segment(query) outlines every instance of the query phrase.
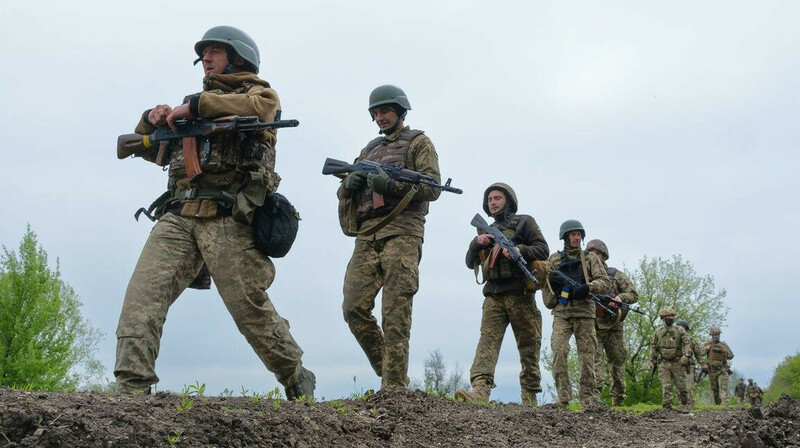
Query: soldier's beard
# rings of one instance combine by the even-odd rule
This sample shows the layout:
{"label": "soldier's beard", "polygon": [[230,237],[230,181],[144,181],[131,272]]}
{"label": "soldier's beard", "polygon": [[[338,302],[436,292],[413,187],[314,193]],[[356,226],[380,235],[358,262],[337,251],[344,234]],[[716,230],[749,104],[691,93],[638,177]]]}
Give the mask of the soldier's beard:
{"label": "soldier's beard", "polygon": [[674,319],[669,319],[665,318],[664,321],[664,322],[666,326],[670,326],[674,323]]}

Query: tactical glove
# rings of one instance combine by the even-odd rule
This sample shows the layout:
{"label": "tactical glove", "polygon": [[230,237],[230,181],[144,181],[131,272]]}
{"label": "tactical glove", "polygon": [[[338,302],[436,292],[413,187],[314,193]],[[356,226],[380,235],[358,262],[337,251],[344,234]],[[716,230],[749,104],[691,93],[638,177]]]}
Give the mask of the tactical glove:
{"label": "tactical glove", "polygon": [[683,366],[685,367],[689,365],[690,361],[690,359],[686,356],[685,355],[681,357],[679,362],[681,366]]}
{"label": "tactical glove", "polygon": [[570,297],[575,300],[582,300],[587,298],[589,294],[589,284],[582,284],[576,287],[575,287],[573,291],[571,292]]}
{"label": "tactical glove", "polygon": [[549,275],[549,282],[551,286],[554,291],[559,291],[562,289],[563,285],[561,278],[556,274],[552,271]]}
{"label": "tactical glove", "polygon": [[367,173],[363,171],[353,171],[344,178],[343,185],[345,189],[351,192],[355,192],[361,190],[367,182]]}
{"label": "tactical glove", "polygon": [[392,185],[393,181],[386,172],[382,169],[378,167],[378,174],[370,174],[367,179],[367,184],[370,189],[374,192],[380,194],[392,193]]}

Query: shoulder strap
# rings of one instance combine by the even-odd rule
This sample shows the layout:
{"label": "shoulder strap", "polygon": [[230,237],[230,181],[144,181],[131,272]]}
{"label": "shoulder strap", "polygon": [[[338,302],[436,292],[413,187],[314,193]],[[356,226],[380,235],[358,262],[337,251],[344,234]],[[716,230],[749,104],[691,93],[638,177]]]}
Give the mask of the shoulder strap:
{"label": "shoulder strap", "polygon": [[355,222],[356,210],[355,211],[356,205],[355,201],[351,201],[351,214],[350,229],[352,235],[359,236],[371,236],[387,225],[394,219],[403,212],[416,194],[418,190],[417,185],[412,185],[412,187],[394,209],[377,223],[368,229],[356,230],[358,224]]}

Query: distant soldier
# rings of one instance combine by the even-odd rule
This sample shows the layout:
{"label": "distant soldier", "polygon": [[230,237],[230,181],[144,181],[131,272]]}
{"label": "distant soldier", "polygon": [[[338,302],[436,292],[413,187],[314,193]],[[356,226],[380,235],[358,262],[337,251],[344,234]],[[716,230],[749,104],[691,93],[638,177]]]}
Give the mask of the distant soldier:
{"label": "distant soldier", "polygon": [[597,238],[588,242],[586,247],[588,251],[594,253],[600,260],[605,268],[611,283],[611,288],[607,293],[612,299],[607,306],[616,311],[616,316],[612,317],[601,309],[597,308],[597,318],[595,324],[598,343],[595,358],[596,391],[598,398],[605,384],[605,366],[603,362],[604,351],[608,361],[608,366],[611,377],[611,388],[610,393],[613,406],[620,406],[624,404],[626,388],[624,366],[628,355],[623,332],[623,320],[627,314],[620,308],[619,303],[632,304],[638,302],[638,294],[628,276],[623,272],[613,267],[608,267],[606,262],[609,258],[609,252],[605,243]]}
{"label": "distant soldier", "polygon": [[738,403],[740,406],[744,404],[746,392],[746,386],[743,378],[739,378],[734,390],[734,394],[737,399]]}
{"label": "distant soldier", "polygon": [[760,406],[762,402],[763,392],[761,388],[754,382],[752,378],[748,378],[748,385],[746,389],[746,394],[748,402],[751,406]]}
{"label": "distant soldier", "polygon": [[650,367],[658,366],[658,377],[662,384],[662,407],[671,409],[673,400],[672,385],[673,381],[677,387],[680,403],[687,403],[685,368],[689,366],[691,354],[690,341],[687,333],[682,326],[673,325],[675,321],[675,311],[669,308],[663,308],[659,314],[664,324],[656,330],[651,346]]}
{"label": "distant soldier", "polygon": [[686,367],[686,382],[687,402],[682,404],[689,406],[689,408],[693,408],[695,404],[694,398],[695,374],[695,364],[702,364],[703,356],[703,352],[699,343],[691,336],[690,327],[686,321],[679,321],[675,324],[682,327],[686,330],[690,343],[691,353],[690,358],[690,362]]}
{"label": "distant soldier", "polygon": [[732,359],[734,355],[728,345],[724,342],[720,341],[720,336],[721,330],[717,327],[711,327],[709,333],[711,340],[706,342],[704,346],[705,359],[703,367],[708,370],[709,381],[715,404],[727,404],[728,398],[728,381],[729,369],[728,360]]}
{"label": "distant soldier", "polygon": [[[569,341],[574,333],[580,367],[579,401],[582,408],[586,409],[598,402],[595,393],[594,357],[597,345],[595,326],[595,304],[590,297],[591,293],[602,294],[608,291],[610,284],[606,271],[597,256],[590,252],[587,253],[580,247],[586,231],[578,220],[567,220],[560,227],[559,236],[564,242],[564,250],[553,253],[548,260],[551,270],[548,280],[549,286],[543,289],[543,302],[547,308],[552,309],[553,321],[551,340],[551,347],[553,354],[553,374],[558,396],[558,406],[564,408],[572,398],[572,388],[568,374],[567,359],[570,347]],[[572,281],[566,281],[554,271],[558,271]]]}

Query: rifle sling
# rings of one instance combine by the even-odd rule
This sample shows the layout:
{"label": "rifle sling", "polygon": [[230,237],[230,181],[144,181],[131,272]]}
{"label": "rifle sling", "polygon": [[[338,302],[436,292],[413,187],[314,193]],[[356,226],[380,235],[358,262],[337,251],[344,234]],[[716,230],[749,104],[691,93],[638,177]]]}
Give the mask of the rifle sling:
{"label": "rifle sling", "polygon": [[394,209],[380,221],[371,227],[360,231],[356,230],[357,226],[356,217],[356,206],[355,201],[351,201],[350,220],[350,233],[356,236],[370,236],[376,233],[388,224],[403,212],[416,194],[419,189],[417,185],[412,185],[412,187]]}

